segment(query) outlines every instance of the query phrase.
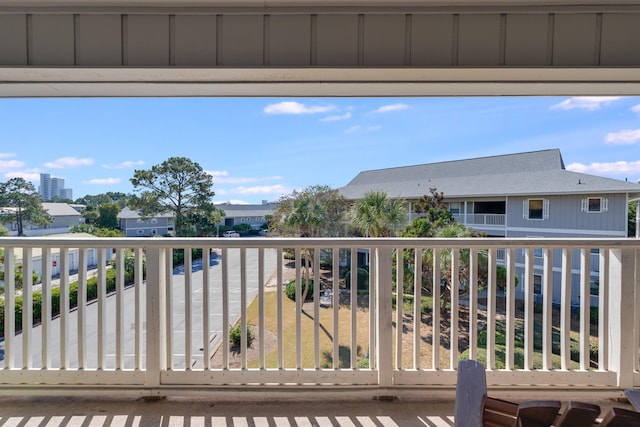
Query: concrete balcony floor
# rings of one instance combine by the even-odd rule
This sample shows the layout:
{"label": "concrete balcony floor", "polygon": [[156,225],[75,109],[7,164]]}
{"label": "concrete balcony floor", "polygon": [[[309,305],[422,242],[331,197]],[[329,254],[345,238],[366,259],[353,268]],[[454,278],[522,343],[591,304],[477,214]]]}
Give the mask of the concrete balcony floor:
{"label": "concrete balcony floor", "polygon": [[[82,397],[54,397],[0,397],[0,424],[4,426],[80,426],[84,427],[103,426],[126,426],[213,427],[217,426],[322,427],[328,426],[373,427],[450,427],[454,425],[454,400],[401,399],[390,401],[367,400],[319,401],[291,399],[257,400],[252,401],[195,397],[171,397],[149,401],[142,398]],[[633,409],[628,403],[608,400],[589,401],[601,405],[603,415],[612,405]]]}

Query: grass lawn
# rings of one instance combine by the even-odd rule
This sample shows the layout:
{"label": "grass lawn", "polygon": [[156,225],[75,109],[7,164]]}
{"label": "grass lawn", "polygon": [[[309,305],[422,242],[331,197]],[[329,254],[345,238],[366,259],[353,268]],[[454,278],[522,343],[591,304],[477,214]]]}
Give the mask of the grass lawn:
{"label": "grass lawn", "polygon": [[[282,301],[283,305],[283,326],[284,364],[285,368],[296,368],[296,319],[295,302],[287,298],[283,293]],[[320,361],[321,368],[331,368],[333,364],[333,336],[334,309],[320,307],[319,312],[319,331]],[[308,309],[302,315],[301,323],[302,337],[302,368],[315,368],[314,328],[313,305],[307,305]],[[338,334],[340,367],[350,367],[351,351],[351,311],[349,306],[340,306],[338,310],[339,322]],[[369,311],[365,308],[358,308],[356,317],[357,355],[358,361],[365,360],[369,344]],[[265,329],[277,335],[277,292],[265,292]],[[254,328],[257,337],[259,319],[258,314],[258,299],[255,299],[248,308],[248,321]],[[267,348],[265,356],[267,368],[276,368],[278,364],[278,350],[276,345],[274,348]],[[249,367],[259,367],[258,360],[249,361]]]}
{"label": "grass lawn", "polygon": [[[283,293],[282,299],[283,309],[283,318],[284,368],[296,368],[296,319],[295,302],[288,299]],[[319,340],[320,368],[329,368],[333,367],[334,307],[319,307]],[[302,340],[302,368],[315,369],[315,361],[313,304],[307,304],[301,318]],[[340,368],[349,368],[351,357],[351,309],[349,305],[341,305],[338,310],[338,331]],[[432,367],[432,354],[430,314],[432,310],[432,302],[430,297],[424,297],[421,302],[421,309],[423,317],[421,328],[420,365],[424,370]],[[361,304],[356,313],[357,359],[358,363],[366,362],[369,343],[369,311],[365,304]],[[411,319],[413,300],[405,296],[403,307],[405,314],[402,368],[411,368],[413,355],[413,325]],[[272,335],[277,335],[277,292],[265,292],[265,330]],[[496,320],[496,368],[504,368],[505,352],[505,324],[503,320]],[[524,364],[523,344],[524,340],[524,327],[522,319],[516,319],[515,327],[516,345],[514,353],[516,368],[523,368]],[[542,338],[542,326],[540,322],[534,322],[534,368],[542,368],[541,342]],[[266,343],[265,356],[267,368],[277,368],[278,364],[277,338]],[[441,332],[444,342],[441,341],[439,367],[449,367],[449,346],[446,340],[448,332],[443,326]],[[559,344],[560,338],[559,327],[553,327],[552,334],[554,346],[552,360],[553,368],[560,368]],[[256,298],[248,308],[248,322],[252,325],[256,338],[258,331],[258,301]],[[580,368],[576,361],[579,333],[571,331],[571,340],[572,354],[574,361],[570,363],[572,369]],[[486,360],[486,353],[484,349],[486,338],[486,330],[480,334],[478,357],[480,361]],[[248,359],[249,368],[256,368],[260,365],[256,357]],[[460,335],[466,335],[467,322],[460,322]],[[395,324],[393,330],[394,356],[395,354]],[[467,358],[468,351],[463,351],[461,358]],[[443,312],[441,316],[445,319],[449,316]]]}

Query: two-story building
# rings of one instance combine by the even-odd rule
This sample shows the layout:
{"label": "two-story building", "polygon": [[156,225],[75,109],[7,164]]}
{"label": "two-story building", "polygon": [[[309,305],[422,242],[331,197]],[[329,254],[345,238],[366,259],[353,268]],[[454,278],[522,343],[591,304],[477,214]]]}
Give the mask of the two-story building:
{"label": "two-story building", "polygon": [[[40,226],[26,221],[23,225],[23,231],[26,236],[36,236],[69,233],[71,227],[84,223],[80,212],[68,204],[64,203],[50,203],[46,202],[41,205],[51,219],[51,223],[45,226]],[[14,223],[7,223],[3,225],[9,230],[9,235],[17,235],[17,225]],[[15,211],[15,208],[2,208],[0,211],[0,218],[3,212],[7,213]]]}
{"label": "two-story building", "polygon": [[262,204],[248,204],[244,205],[238,204],[231,204],[227,203],[216,205],[225,213],[224,225],[228,227],[233,227],[237,225],[244,224],[250,225],[255,230],[261,229],[267,222],[267,216],[272,214],[279,204],[275,203],[271,203],[263,200]]}
{"label": "two-story building", "polygon": [[[340,191],[347,199],[354,200],[361,198],[369,191],[384,191],[389,198],[402,198],[408,202],[411,219],[418,215],[412,208],[414,202],[434,188],[443,193],[449,208],[457,221],[473,229],[495,237],[546,237],[550,238],[595,237],[628,237],[628,203],[640,201],[640,185],[633,183],[566,170],[560,149],[529,152],[366,171],[360,173]],[[535,293],[540,295],[542,279],[542,252],[534,250],[534,273]],[[554,283],[560,283],[561,252],[554,250]],[[517,272],[521,280],[524,273],[524,254],[518,253],[516,259]],[[574,281],[579,279],[580,260],[578,255],[573,257]],[[597,272],[597,248],[593,248],[591,270]],[[579,296],[577,282],[572,291],[574,303]],[[560,300],[560,286],[554,290],[554,300]],[[498,253],[498,260],[504,260],[504,254]],[[597,283],[592,283],[593,290],[597,293]],[[524,296],[522,286],[517,294]]]}
{"label": "two-story building", "polygon": [[143,237],[166,236],[173,235],[174,231],[174,219],[172,213],[162,213],[156,214],[150,217],[145,217],[141,215],[139,211],[133,210],[125,206],[117,215],[120,230],[125,234],[125,237]]}

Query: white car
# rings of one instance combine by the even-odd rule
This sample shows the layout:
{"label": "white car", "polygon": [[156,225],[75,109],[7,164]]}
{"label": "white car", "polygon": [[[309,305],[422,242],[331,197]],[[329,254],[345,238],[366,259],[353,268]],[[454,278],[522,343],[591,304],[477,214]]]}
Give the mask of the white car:
{"label": "white car", "polygon": [[237,232],[232,230],[228,230],[223,233],[223,237],[240,237],[240,234]]}

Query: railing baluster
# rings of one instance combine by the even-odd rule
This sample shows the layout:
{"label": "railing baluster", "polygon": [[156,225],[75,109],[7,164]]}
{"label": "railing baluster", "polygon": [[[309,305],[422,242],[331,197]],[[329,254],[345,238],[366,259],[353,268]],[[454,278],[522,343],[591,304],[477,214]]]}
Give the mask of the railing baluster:
{"label": "railing baluster", "polygon": [[[599,291],[598,298],[599,298],[598,309],[598,370],[609,371],[609,356],[608,352],[609,342],[609,248],[600,248],[599,263]],[[635,319],[640,319],[640,293],[636,287],[635,298]],[[636,330],[635,347],[633,348],[640,349],[640,330]],[[635,370],[640,369],[639,360],[636,356],[635,361]],[[640,260],[636,258],[636,272],[640,267]],[[640,250],[636,252],[640,255]]]}
{"label": "railing baluster", "polygon": [[247,305],[248,301],[247,296],[247,277],[246,272],[248,267],[247,265],[246,248],[242,247],[240,250],[240,320],[241,340],[241,369],[247,369],[247,350],[248,346],[247,333]]}
{"label": "railing baluster", "polygon": [[581,248],[580,253],[581,258],[580,261],[580,370],[587,370],[590,366],[590,354],[589,350],[590,338],[590,248]]}
{"label": "railing baluster", "polygon": [[259,324],[258,337],[260,345],[259,348],[259,366],[260,370],[265,370],[265,326],[264,328],[265,320],[265,270],[264,266],[265,262],[265,253],[264,248],[259,248],[258,253],[258,299],[259,307],[258,320]]}
{"label": "railing baluster", "polygon": [[[210,343],[210,323],[209,319],[210,313],[209,307],[210,299],[211,273],[210,266],[211,253],[211,248],[202,248],[202,263],[203,273],[202,296],[202,332],[203,346],[202,344],[203,369],[206,371],[210,370],[211,366],[210,355],[211,350]],[[262,325],[263,320],[261,316],[260,321]]]}
{"label": "railing baluster", "polygon": [[469,252],[469,327],[469,358],[475,360],[477,359],[478,355],[477,349],[478,331],[478,318],[477,314],[478,306],[478,250],[475,248],[471,248]]}
{"label": "railing baluster", "polygon": [[60,248],[60,255],[60,312],[60,368],[65,369],[69,369],[69,347],[70,343],[69,334],[69,314],[70,310],[69,301],[69,248]]}
{"label": "railing baluster", "polygon": [[101,248],[98,253],[98,267],[97,300],[98,315],[97,316],[97,340],[98,344],[97,363],[97,369],[102,370],[106,368],[105,364],[106,346],[106,311],[105,307],[106,303],[106,253],[107,249]]}
{"label": "railing baluster", "polygon": [[296,284],[295,295],[295,303],[296,311],[295,315],[296,325],[296,340],[295,344],[296,348],[296,369],[302,369],[302,347],[301,343],[302,337],[301,323],[302,301],[302,288],[303,288],[301,267],[303,263],[307,262],[306,257],[303,261],[300,247],[295,247],[295,264],[296,268],[295,275]]}
{"label": "railing baluster", "polygon": [[185,355],[184,360],[184,368],[186,371],[190,371],[193,365],[192,344],[192,329],[193,331],[192,319],[193,307],[192,302],[193,276],[192,272],[193,264],[192,250],[191,247],[183,248],[184,252],[184,315],[185,319],[184,342]]}
{"label": "railing baluster", "polygon": [[552,253],[550,249],[544,247],[543,252],[543,322],[542,326],[543,340],[543,370],[548,370],[552,369],[552,337],[553,321],[552,317],[553,313],[553,266]]}
{"label": "railing baluster", "polygon": [[561,370],[570,370],[570,343],[571,321],[571,287],[572,265],[572,249],[562,248],[562,271],[561,290],[560,337],[561,359]]}
{"label": "railing baluster", "polygon": [[116,357],[115,364],[116,370],[120,370],[124,369],[124,279],[125,267],[124,265],[125,249],[119,247],[116,251],[116,281],[115,298],[116,302],[115,347],[115,353]]}
{"label": "railing baluster", "polygon": [[453,369],[457,368],[458,358],[458,344],[459,302],[459,296],[460,280],[459,278],[460,248],[451,248],[451,269],[450,292],[450,338],[449,336],[450,348],[449,354],[450,362],[449,368]]}
{"label": "railing baluster", "polygon": [[[314,264],[313,268],[314,274],[314,326],[313,324],[314,332],[314,365],[315,369],[320,369],[320,323],[319,318],[320,314],[319,312],[320,278],[319,274],[320,264],[320,249],[314,247],[314,258],[313,256]],[[337,276],[335,272],[336,267],[334,263],[333,268],[334,273],[333,276],[334,282]]]}
{"label": "railing baluster", "polygon": [[[357,341],[357,322],[358,300],[358,295],[357,270],[358,266],[357,257],[357,248],[350,248],[351,255],[350,260],[350,281],[351,287],[350,291],[351,331],[351,362],[350,366],[352,370],[357,369],[357,359],[358,355],[357,352],[358,348]],[[337,266],[333,266],[334,270]]]}
{"label": "railing baluster", "polygon": [[[87,317],[86,313],[87,303],[87,248],[79,248],[79,255],[78,282],[77,291],[77,330],[78,352],[78,369],[86,369],[86,364],[87,349],[86,340],[86,329]],[[44,288],[44,281],[43,283],[43,290]]]}
{"label": "railing baluster", "polygon": [[403,302],[404,298],[403,291],[403,248],[397,248],[396,251],[396,317],[395,321],[396,325],[396,334],[395,346],[396,352],[395,369],[400,370],[402,368],[403,330]]}
{"label": "railing baluster", "polygon": [[223,358],[222,367],[225,371],[229,369],[229,289],[228,291],[229,283],[229,250],[225,246],[222,250],[222,330],[222,338],[221,336],[222,344]]}
{"label": "railing baluster", "polygon": [[278,360],[278,369],[284,369],[284,344],[283,321],[283,270],[282,266],[283,254],[283,250],[279,247],[276,251],[276,283],[277,291],[276,289],[277,307],[277,338]]}
{"label": "railing baluster", "polygon": [[369,255],[370,268],[369,283],[369,345],[369,349],[368,353],[369,357],[369,367],[372,369],[377,369],[377,345],[378,345],[376,333],[377,310],[376,301],[376,294],[380,285],[377,281],[377,264],[378,254],[372,247],[367,248]]}
{"label": "railing baluster", "polygon": [[441,248],[433,248],[433,261],[432,306],[432,369],[440,369],[440,332],[441,328],[440,324],[441,290],[441,272],[440,268]]}
{"label": "railing baluster", "polygon": [[516,293],[516,278],[515,257],[514,249],[508,247],[505,252],[505,258],[507,279],[506,284],[507,288],[506,293],[506,318],[505,322],[506,346],[505,366],[507,370],[515,370],[515,364],[514,356],[515,352],[515,337]]}
{"label": "railing baluster", "polygon": [[52,291],[52,252],[51,248],[43,248],[42,257],[41,309],[42,348],[41,350],[42,356],[42,368],[45,369],[51,368],[51,351],[49,351],[51,340],[52,308],[52,303],[51,299]]}
{"label": "railing baluster", "polygon": [[166,363],[166,369],[171,370],[174,368],[174,357],[173,353],[174,343],[174,337],[173,333],[174,327],[174,313],[173,306],[174,300],[173,277],[173,255],[174,249],[168,248],[164,260],[166,264],[165,272],[166,300],[165,298],[166,326],[165,337],[166,341],[166,345],[165,349],[166,353],[165,357]]}
{"label": "railing baluster", "polygon": [[143,258],[144,254],[142,248],[135,248],[135,279],[134,277],[135,285],[135,341],[134,346],[135,360],[134,362],[136,370],[142,370],[142,339],[143,335],[141,306],[142,302],[142,288],[144,280],[143,267]]}
{"label": "railing baluster", "polygon": [[414,325],[413,344],[414,348],[413,365],[413,369],[417,370],[421,368],[421,340],[422,318],[422,299],[422,249],[417,247],[414,250],[414,304],[413,309]]}
{"label": "railing baluster", "polygon": [[[339,322],[340,301],[339,300],[340,296],[339,277],[339,249],[335,247],[332,250],[332,261],[333,269],[332,268],[333,275],[332,286],[333,330],[333,369],[340,369],[340,358],[339,351],[340,345]],[[319,347],[316,348],[316,353],[319,353]],[[317,288],[318,283],[314,284]]]}
{"label": "railing baluster", "polygon": [[496,366],[495,360],[496,356],[495,348],[496,340],[496,294],[497,282],[496,267],[497,255],[495,247],[488,249],[488,259],[487,300],[487,337],[486,360],[488,370],[494,370]]}
{"label": "railing baluster", "polygon": [[23,260],[22,295],[22,328],[23,342],[22,369],[33,369],[32,346],[33,324],[32,314],[33,312],[33,302],[32,298],[33,292],[33,277],[31,273],[33,269],[32,248],[23,248]]}
{"label": "railing baluster", "polygon": [[14,343],[16,342],[15,333],[15,255],[14,253],[15,247],[4,247],[4,276],[5,290],[5,307],[4,332],[5,346],[4,369],[15,369]]}
{"label": "railing baluster", "polygon": [[525,271],[524,275],[525,281],[525,295],[524,326],[524,369],[529,370],[533,369],[533,348],[534,316],[534,282],[533,249],[528,246],[525,250]]}

